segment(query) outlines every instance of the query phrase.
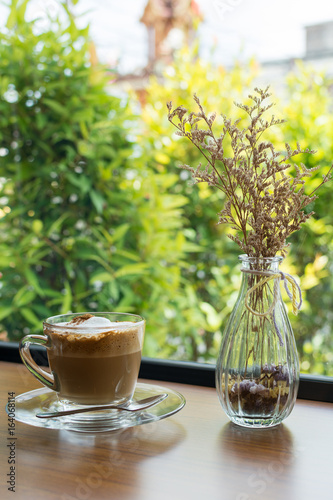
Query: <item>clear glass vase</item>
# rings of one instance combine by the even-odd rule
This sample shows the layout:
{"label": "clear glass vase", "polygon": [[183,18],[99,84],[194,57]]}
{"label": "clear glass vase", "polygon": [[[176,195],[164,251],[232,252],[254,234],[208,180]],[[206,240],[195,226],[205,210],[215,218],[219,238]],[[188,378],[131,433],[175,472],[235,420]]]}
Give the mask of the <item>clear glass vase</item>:
{"label": "clear glass vase", "polygon": [[294,336],[280,292],[279,265],[283,257],[257,258],[244,255],[239,257],[241,262],[242,282],[238,298],[224,332],[216,369],[216,386],[222,408],[233,423],[243,426],[255,428],[272,427],[282,422],[292,411],[297,395],[299,380],[299,363]]}

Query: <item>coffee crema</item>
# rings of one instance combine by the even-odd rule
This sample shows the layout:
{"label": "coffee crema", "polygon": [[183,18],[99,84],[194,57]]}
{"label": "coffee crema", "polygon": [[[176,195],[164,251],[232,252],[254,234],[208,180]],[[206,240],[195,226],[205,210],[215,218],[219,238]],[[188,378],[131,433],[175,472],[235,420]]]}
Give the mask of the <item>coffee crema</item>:
{"label": "coffee crema", "polygon": [[55,378],[58,395],[62,400],[67,400],[80,404],[94,405],[112,403],[119,404],[131,398],[133,394],[138,376],[141,360],[141,354],[144,332],[144,324],[131,322],[109,322],[109,324],[98,325],[98,321],[88,320],[96,317],[89,314],[76,317],[68,324],[54,324],[46,326],[45,333],[49,338],[48,355],[50,367]]}

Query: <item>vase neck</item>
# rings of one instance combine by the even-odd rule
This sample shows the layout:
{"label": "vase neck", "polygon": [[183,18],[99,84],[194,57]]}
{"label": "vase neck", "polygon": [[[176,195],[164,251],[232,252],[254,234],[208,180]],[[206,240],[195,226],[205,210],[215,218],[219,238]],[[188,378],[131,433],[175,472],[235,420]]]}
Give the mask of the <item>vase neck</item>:
{"label": "vase neck", "polygon": [[250,257],[246,255],[240,255],[239,259],[241,263],[241,270],[245,274],[252,271],[257,273],[255,274],[265,274],[265,272],[279,272],[279,266],[280,262],[284,259],[280,256],[270,257]]}

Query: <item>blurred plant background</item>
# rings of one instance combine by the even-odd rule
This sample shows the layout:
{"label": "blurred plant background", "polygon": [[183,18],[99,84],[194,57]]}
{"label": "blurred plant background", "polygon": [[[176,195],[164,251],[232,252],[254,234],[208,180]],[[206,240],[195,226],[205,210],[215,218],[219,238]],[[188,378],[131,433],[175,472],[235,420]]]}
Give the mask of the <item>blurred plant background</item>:
{"label": "blurred plant background", "polygon": [[[215,363],[225,323],[236,299],[241,279],[237,257],[239,248],[226,237],[227,228],[217,225],[217,216],[223,201],[219,193],[202,184],[190,186],[187,172],[178,168],[181,163],[195,165],[202,159],[190,144],[175,135],[167,119],[166,102],[170,100],[193,110],[193,93],[197,93],[206,109],[242,119],[242,113],[232,102],[243,100],[256,83],[260,70],[255,60],[226,69],[201,58],[196,44],[184,45],[156,76],[152,71],[143,91],[129,90],[117,98],[112,91],[116,73],[99,63],[88,27],[80,27],[67,2],[61,3],[61,16],[51,17],[42,30],[35,21],[26,21],[27,0],[12,0],[6,25],[0,35],[0,267],[3,274],[1,281],[0,323],[3,339],[17,340],[29,332],[40,332],[42,319],[58,313],[105,310],[124,311],[142,314],[148,321],[143,355]],[[314,207],[316,214],[291,240],[290,252],[282,268],[299,277],[305,300],[300,316],[289,314],[295,334],[303,372],[333,375],[333,284],[332,280],[333,232],[332,187],[330,183],[322,188]],[[324,74],[300,63],[286,78],[283,97],[273,96],[277,106],[273,112],[289,119],[281,128],[271,131],[282,152],[287,142],[318,150],[317,155],[300,158],[307,166],[321,165],[323,169],[312,178],[307,189],[313,191],[332,162],[333,136],[331,80]]]}

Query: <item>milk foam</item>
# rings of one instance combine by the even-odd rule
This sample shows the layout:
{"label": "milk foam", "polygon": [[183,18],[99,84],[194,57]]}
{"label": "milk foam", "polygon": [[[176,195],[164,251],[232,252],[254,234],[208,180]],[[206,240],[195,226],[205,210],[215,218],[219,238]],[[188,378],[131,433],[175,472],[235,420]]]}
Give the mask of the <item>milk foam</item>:
{"label": "milk foam", "polygon": [[[97,316],[91,316],[87,319],[85,319],[81,316],[73,319],[69,322],[63,322],[55,324],[54,326],[59,326],[72,328],[78,331],[83,330],[85,334],[94,334],[105,331],[106,327],[112,329],[113,331],[118,330],[126,329],[134,326],[136,323],[127,321],[116,322],[112,322],[108,319],[103,317]],[[79,318],[80,318],[80,321],[75,321]]]}
{"label": "milk foam", "polygon": [[127,321],[112,322],[107,318],[85,314],[74,318],[68,322],[56,323],[46,328],[46,331],[51,335],[53,344],[61,346],[62,355],[86,355],[93,356],[104,355],[113,356],[133,353],[141,350],[144,336],[144,324]]}

